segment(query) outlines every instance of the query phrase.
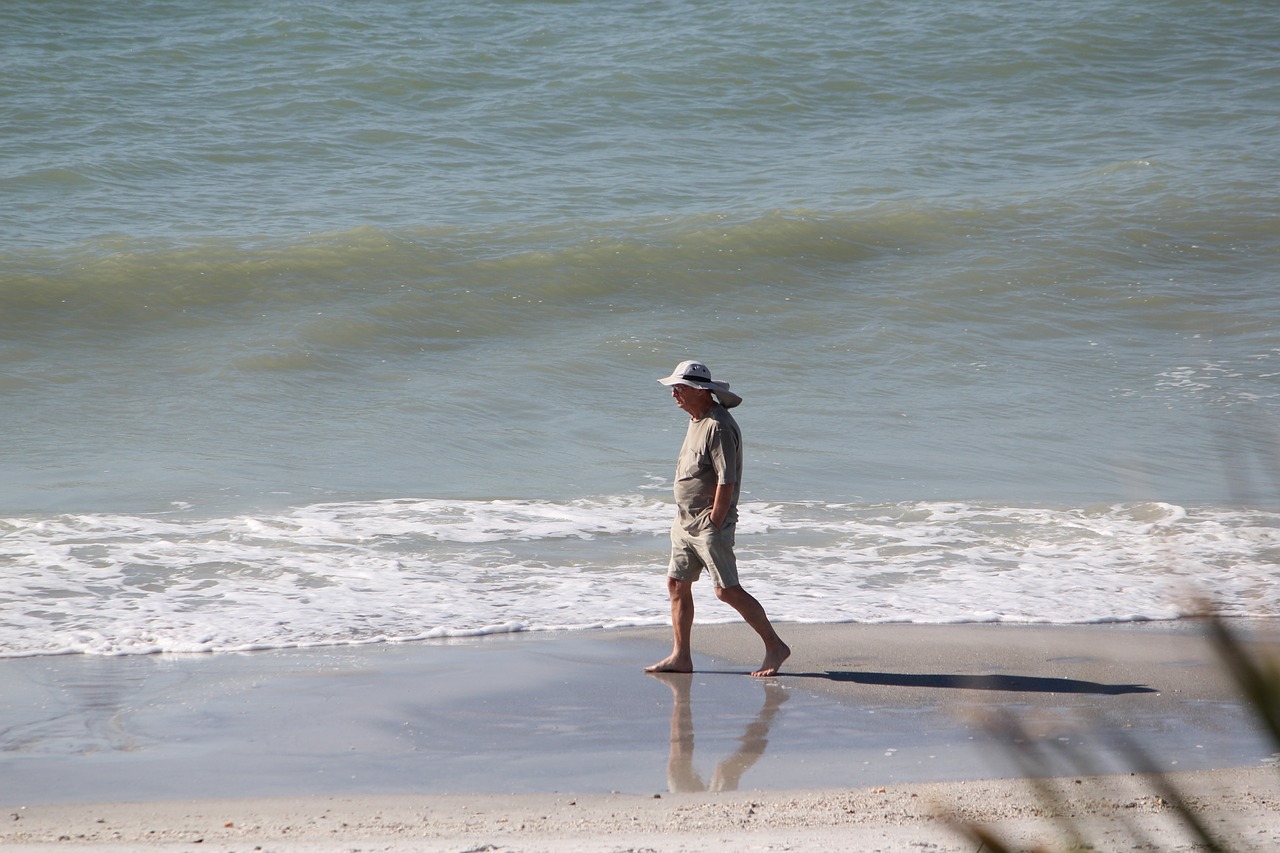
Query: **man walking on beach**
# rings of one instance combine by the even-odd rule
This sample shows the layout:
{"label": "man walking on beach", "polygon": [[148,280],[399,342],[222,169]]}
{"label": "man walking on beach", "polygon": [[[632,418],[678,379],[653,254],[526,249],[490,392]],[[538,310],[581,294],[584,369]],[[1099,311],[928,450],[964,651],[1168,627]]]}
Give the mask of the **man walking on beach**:
{"label": "man walking on beach", "polygon": [[716,597],[732,606],[762,638],[766,652],[760,668],[751,674],[758,677],[775,676],[792,650],[778,637],[761,604],[739,585],[733,548],[743,460],[740,428],[727,410],[742,403],[741,397],[730,391],[728,382],[712,381],[709,368],[700,362],[686,361],[679,364],[670,376],[657,380],[670,387],[676,404],[691,417],[677,462],[675,492],[678,513],[671,530],[672,548],[667,580],[671,604],[674,644],[671,656],[645,669],[649,672],[692,672],[691,633],[694,617],[692,586],[704,567],[711,573]]}

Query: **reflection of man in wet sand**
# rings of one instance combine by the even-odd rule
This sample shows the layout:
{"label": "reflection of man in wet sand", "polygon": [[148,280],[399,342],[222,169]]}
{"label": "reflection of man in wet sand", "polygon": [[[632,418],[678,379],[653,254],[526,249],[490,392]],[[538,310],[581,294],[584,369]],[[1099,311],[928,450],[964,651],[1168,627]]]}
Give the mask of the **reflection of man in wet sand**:
{"label": "reflection of man in wet sand", "polygon": [[753,676],[774,676],[792,651],[778,636],[760,603],[740,586],[733,547],[743,460],[740,429],[728,409],[741,403],[741,397],[729,390],[728,382],[713,382],[708,367],[689,360],[678,365],[672,375],[657,381],[671,387],[676,404],[691,417],[678,459],[675,480],[677,516],[671,528],[672,549],[667,580],[671,606],[674,641],[672,655],[645,669],[649,672],[692,672],[691,636],[694,614],[692,587],[704,567],[711,573],[716,597],[733,607],[764,641],[765,657]]}
{"label": "reflection of man in wet sand", "polygon": [[772,681],[764,684],[765,700],[756,720],[749,725],[741,738],[737,750],[717,764],[709,784],[705,782],[693,767],[694,735],[690,694],[692,677],[688,674],[666,673],[655,673],[655,677],[667,683],[673,693],[673,706],[668,767],[668,785],[671,792],[720,791],[737,791],[742,775],[755,764],[765,751],[770,727],[779,708],[789,697],[785,689]]}

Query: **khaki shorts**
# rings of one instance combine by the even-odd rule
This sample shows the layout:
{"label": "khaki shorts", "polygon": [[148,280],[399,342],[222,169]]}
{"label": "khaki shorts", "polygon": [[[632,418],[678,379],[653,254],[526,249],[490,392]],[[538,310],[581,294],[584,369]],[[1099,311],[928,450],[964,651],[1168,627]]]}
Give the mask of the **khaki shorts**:
{"label": "khaki shorts", "polygon": [[723,528],[716,528],[708,523],[706,528],[696,533],[691,533],[677,523],[671,529],[672,550],[667,577],[688,582],[697,581],[704,567],[710,571],[715,588],[724,588],[738,586],[739,582],[734,551],[734,523],[727,523]]}

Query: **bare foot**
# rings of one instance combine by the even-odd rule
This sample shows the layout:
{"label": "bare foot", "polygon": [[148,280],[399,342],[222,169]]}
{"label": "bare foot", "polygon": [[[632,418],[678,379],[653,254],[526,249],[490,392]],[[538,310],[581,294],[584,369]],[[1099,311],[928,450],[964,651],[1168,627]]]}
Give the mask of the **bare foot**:
{"label": "bare foot", "polygon": [[[655,671],[646,673],[653,678],[666,684],[672,689],[676,699],[687,701],[692,679],[686,677],[691,673],[679,673]],[[769,685],[775,686],[779,689],[784,689],[775,682],[768,682]]]}
{"label": "bare foot", "polygon": [[777,675],[783,662],[791,655],[791,648],[779,640],[779,646],[767,649],[761,668],[751,673],[752,677],[771,677]]}
{"label": "bare foot", "polygon": [[684,659],[673,655],[664,660],[644,668],[644,671],[648,673],[691,673],[694,671],[691,659]]}

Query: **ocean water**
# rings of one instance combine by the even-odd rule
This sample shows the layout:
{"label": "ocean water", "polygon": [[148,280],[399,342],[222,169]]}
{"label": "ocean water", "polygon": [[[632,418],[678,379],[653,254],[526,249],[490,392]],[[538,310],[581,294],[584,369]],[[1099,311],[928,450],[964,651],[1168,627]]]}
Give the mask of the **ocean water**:
{"label": "ocean water", "polygon": [[[1031,3],[597,2],[359,3],[15,0],[0,10],[0,655],[214,651],[666,623],[663,583],[671,474],[684,418],[655,380],[683,358],[703,359],[741,394],[747,457],[740,539],[745,583],[781,621],[1111,621],[1175,618],[1206,594],[1231,616],[1280,616],[1280,145],[1280,8],[1270,2]],[[730,621],[708,594],[699,619]]]}

